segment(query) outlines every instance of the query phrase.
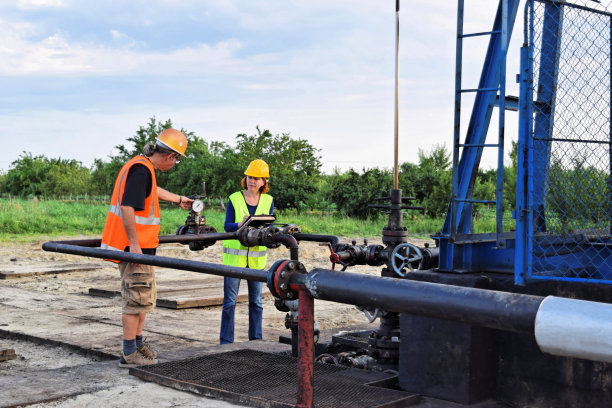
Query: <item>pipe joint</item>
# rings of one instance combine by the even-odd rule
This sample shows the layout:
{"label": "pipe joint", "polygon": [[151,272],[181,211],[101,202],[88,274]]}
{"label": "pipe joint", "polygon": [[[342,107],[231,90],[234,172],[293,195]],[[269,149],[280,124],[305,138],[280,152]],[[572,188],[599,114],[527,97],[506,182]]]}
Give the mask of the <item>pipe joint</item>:
{"label": "pipe joint", "polygon": [[331,264],[338,263],[348,266],[361,265],[379,266],[385,263],[387,258],[383,245],[356,245],[354,242],[352,245],[346,244],[342,244],[336,245],[335,252],[333,250],[329,260],[333,263]]}
{"label": "pipe joint", "polygon": [[238,231],[238,239],[242,245],[247,247],[260,246],[265,246],[269,248],[275,248],[281,245],[272,240],[272,236],[278,233],[278,228],[274,227],[260,228],[248,227]]}
{"label": "pipe joint", "polygon": [[301,229],[298,225],[294,224],[286,224],[278,226],[279,233],[282,234],[290,234],[292,235],[301,233]]}

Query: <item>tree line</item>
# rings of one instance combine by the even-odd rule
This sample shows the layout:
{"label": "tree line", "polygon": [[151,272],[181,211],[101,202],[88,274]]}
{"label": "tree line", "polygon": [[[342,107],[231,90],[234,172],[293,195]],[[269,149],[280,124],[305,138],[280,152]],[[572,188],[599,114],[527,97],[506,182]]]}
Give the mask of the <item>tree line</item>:
{"label": "tree line", "polygon": [[[224,142],[206,141],[188,130],[181,129],[188,139],[188,158],[167,172],[157,174],[158,184],[169,190],[183,195],[202,194],[204,182],[207,197],[224,200],[233,192],[239,190],[244,170],[252,159],[261,158],[270,165],[271,173],[270,184],[276,207],[280,210],[292,209],[297,211],[316,210],[333,210],[345,215],[366,218],[377,213],[366,206],[377,197],[386,196],[393,185],[392,171],[384,168],[364,168],[360,171],[353,169],[345,171],[334,170],[331,175],[322,173],[320,151],[305,140],[292,137],[288,134],[275,134],[257,127],[254,135],[237,134],[234,146]],[[71,195],[110,196],[117,173],[125,162],[141,152],[146,143],[153,142],[159,133],[173,125],[170,119],[163,122],[151,118],[146,126],[140,126],[134,136],[127,138],[124,144],[116,146],[117,153],[105,159],[96,159],[89,169],[74,159],[48,158],[43,155],[36,156],[24,151],[0,177],[0,193],[24,197],[54,197]],[[435,145],[428,151],[418,150],[418,163],[403,162],[399,169],[399,186],[404,196],[415,197],[413,204],[423,206],[426,215],[433,217],[443,216],[447,210],[450,197],[452,176],[450,154],[444,145]],[[511,165],[505,171],[504,194],[504,206],[508,209],[514,208],[516,180],[516,144],[510,153]],[[491,199],[495,196],[496,170],[481,171],[477,177],[474,192],[475,199]]]}

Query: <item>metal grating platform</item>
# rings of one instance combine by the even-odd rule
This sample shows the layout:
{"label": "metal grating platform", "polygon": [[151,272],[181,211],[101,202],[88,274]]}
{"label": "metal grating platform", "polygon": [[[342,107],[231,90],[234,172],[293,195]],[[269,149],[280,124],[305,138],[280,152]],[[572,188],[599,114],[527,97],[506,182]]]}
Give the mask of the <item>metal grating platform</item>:
{"label": "metal grating platform", "polygon": [[373,330],[364,330],[360,331],[346,332],[340,334],[332,335],[332,342],[335,344],[339,344],[361,349],[367,350],[369,346],[369,337]]}
{"label": "metal grating platform", "polygon": [[[297,359],[290,356],[273,354],[252,350],[238,350],[222,353],[134,368],[129,369],[130,374],[140,378],[174,388],[253,407],[294,407],[297,400]],[[314,403],[317,408],[404,407],[412,405],[418,400],[418,396],[407,392],[372,385],[372,378],[382,384],[388,375],[321,363],[314,363]]]}

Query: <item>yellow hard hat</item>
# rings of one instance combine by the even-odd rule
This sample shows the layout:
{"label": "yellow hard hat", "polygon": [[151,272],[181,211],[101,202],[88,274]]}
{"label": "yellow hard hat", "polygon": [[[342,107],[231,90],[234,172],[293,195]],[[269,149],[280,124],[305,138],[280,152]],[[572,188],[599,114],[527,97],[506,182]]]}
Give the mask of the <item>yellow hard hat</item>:
{"label": "yellow hard hat", "polygon": [[269,178],[269,168],[268,164],[264,161],[260,159],[255,160],[251,161],[247,169],[244,173],[245,175],[253,177],[258,177]]}
{"label": "yellow hard hat", "polygon": [[184,157],[188,142],[186,136],[181,132],[175,129],[170,128],[165,130],[158,136],[156,140],[158,145],[164,148],[172,150],[178,153]]}

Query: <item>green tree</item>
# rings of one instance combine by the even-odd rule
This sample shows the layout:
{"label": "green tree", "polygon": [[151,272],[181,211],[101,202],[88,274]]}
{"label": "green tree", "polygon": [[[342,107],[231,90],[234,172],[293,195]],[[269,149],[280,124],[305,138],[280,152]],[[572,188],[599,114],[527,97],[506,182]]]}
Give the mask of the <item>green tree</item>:
{"label": "green tree", "polygon": [[306,203],[308,208],[315,210],[326,211],[334,211],[338,209],[332,198],[333,189],[332,182],[333,175],[321,174],[316,181],[316,190],[314,194],[309,195],[308,200]]}
{"label": "green tree", "polygon": [[225,201],[230,194],[237,190],[241,189],[240,181],[244,175],[244,168],[236,166],[238,160],[236,151],[224,142],[211,142],[209,146],[211,154],[210,160],[208,164],[211,170],[207,186],[210,185],[210,196],[219,198],[221,200]]}
{"label": "green tree", "polygon": [[7,191],[6,183],[7,177],[5,172],[4,171],[0,171],[0,193],[6,193]]}
{"label": "green tree", "polygon": [[319,151],[305,140],[291,138],[288,133],[274,135],[268,130],[261,131],[257,126],[257,134],[253,135],[239,134],[236,138],[237,143],[236,148],[235,164],[238,169],[246,169],[250,161],[259,158],[267,162],[270,167],[270,192],[274,198],[275,208],[284,209],[291,208],[299,210],[305,209],[310,196],[316,192],[316,186],[321,166]]}
{"label": "green tree", "polygon": [[33,157],[31,153],[24,152],[21,156],[11,164],[11,168],[7,172],[4,185],[5,191],[14,195],[26,196],[30,195],[39,196],[50,196],[74,194],[78,195],[89,193],[91,175],[88,169],[79,162],[73,159],[49,159],[43,155]]}
{"label": "green tree", "polygon": [[124,163],[118,158],[111,158],[110,162],[105,162],[101,159],[96,158],[90,170],[91,176],[90,193],[93,195],[106,195],[110,196],[118,173]]}
{"label": "green tree", "polygon": [[431,150],[427,152],[421,149],[418,150],[418,165],[411,163],[403,163],[400,167],[399,184],[404,196],[412,196],[416,198],[415,204],[425,207],[426,214],[430,216],[441,216],[446,212],[449,203],[452,187],[452,175],[450,169],[451,163],[450,154],[447,150],[445,145],[434,145]]}
{"label": "green tree", "polygon": [[375,198],[383,196],[388,196],[388,191],[393,185],[393,177],[391,171],[377,168],[366,169],[364,168],[361,174],[352,169],[340,174],[337,170],[332,174],[330,182],[331,190],[331,198],[340,212],[349,216],[353,216],[365,219],[369,216],[376,216],[379,212],[369,208],[368,204],[374,203]]}
{"label": "green tree", "polygon": [[558,158],[554,158],[548,170],[547,189],[545,194],[547,211],[547,226],[553,231],[560,234],[566,234],[596,230],[607,230],[609,221],[610,201],[609,174],[605,172],[587,164],[587,157],[574,157],[570,164],[565,164]]}
{"label": "green tree", "polygon": [[447,149],[445,144],[438,145],[433,146],[429,152],[426,152],[421,149],[418,150],[418,154],[419,164],[422,167],[431,168],[437,171],[441,171],[448,170],[452,163],[451,164],[450,154]]}
{"label": "green tree", "polygon": [[46,161],[48,167],[45,178],[42,183],[42,191],[45,196],[56,196],[73,194],[78,195],[82,195],[90,192],[89,188],[91,176],[89,169],[85,167],[79,162],[73,159],[50,159]]}
{"label": "green tree", "polygon": [[6,192],[15,195],[25,196],[30,195],[40,196],[45,193],[43,185],[45,181],[49,167],[48,160],[45,156],[41,155],[37,156],[32,156],[32,154],[24,151],[17,160],[13,161],[6,175]]}
{"label": "green tree", "polygon": [[504,171],[503,198],[503,209],[516,209],[517,187],[518,163],[518,143],[512,140],[512,147],[509,153],[510,162],[510,166],[505,168]]}

